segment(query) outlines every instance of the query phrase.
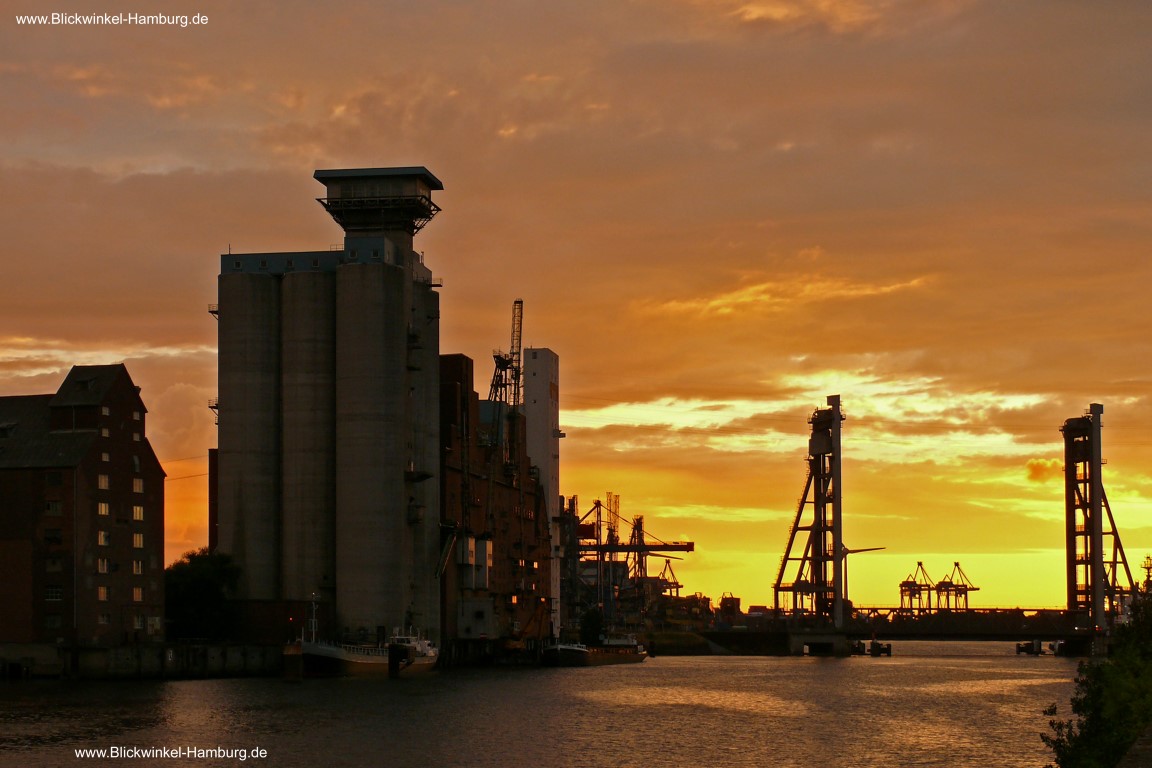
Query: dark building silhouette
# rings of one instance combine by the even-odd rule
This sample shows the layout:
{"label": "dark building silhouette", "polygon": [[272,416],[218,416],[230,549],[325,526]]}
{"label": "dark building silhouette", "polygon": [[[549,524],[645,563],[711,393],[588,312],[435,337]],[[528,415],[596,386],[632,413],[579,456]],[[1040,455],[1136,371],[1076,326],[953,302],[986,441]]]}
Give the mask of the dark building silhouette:
{"label": "dark building silhouette", "polygon": [[[490,401],[481,401],[473,388],[473,360],[458,354],[440,356],[441,392],[440,430],[443,448],[441,474],[443,548],[440,564],[443,620],[448,653],[469,656],[518,648],[531,651],[556,631],[552,618],[556,596],[552,589],[552,545],[546,493],[539,470],[520,447],[528,444],[527,430],[532,429],[523,416]],[[499,640],[503,647],[488,649],[485,644]]]}
{"label": "dark building silhouette", "polygon": [[412,626],[439,642],[439,593],[434,574],[440,552],[437,413],[438,405],[439,298],[431,272],[413,246],[413,235],[440,210],[430,198],[443,184],[424,167],[317,170],[326,195],[318,201],[345,232],[342,250],[222,255],[218,289],[219,356],[218,449],[214,460],[211,531],[216,550],[231,555],[241,570],[239,596],[246,604],[250,638],[284,641],[290,618],[299,623],[313,600],[321,604],[323,637],[382,641],[395,628]]}
{"label": "dark building silhouette", "polygon": [[558,583],[552,578],[551,518],[559,513],[559,358],[548,349],[528,349],[523,363],[523,403],[482,403],[474,391],[472,360],[461,356],[439,357],[439,284],[412,243],[416,234],[439,210],[430,198],[443,184],[424,167],[317,170],[326,195],[318,201],[345,232],[342,250],[222,255],[216,306],[219,335],[218,449],[210,454],[209,538],[212,549],[231,555],[240,568],[241,638],[280,643],[297,633],[317,603],[320,638],[378,642],[400,627],[412,627],[435,642],[506,639],[513,642],[547,636],[556,628]]}
{"label": "dark building silhouette", "polygon": [[163,641],[164,633],[164,473],[150,445],[145,431],[147,410],[124,364],[73,367],[56,394],[0,397],[0,612],[0,642],[50,644],[63,648],[115,647],[127,643]]}

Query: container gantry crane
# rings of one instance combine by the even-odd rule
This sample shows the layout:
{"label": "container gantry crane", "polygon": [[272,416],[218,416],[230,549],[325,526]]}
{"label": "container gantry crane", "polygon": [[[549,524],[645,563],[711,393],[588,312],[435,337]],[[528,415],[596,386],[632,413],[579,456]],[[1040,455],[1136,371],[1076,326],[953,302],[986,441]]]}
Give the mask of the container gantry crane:
{"label": "container gantry crane", "polygon": [[[597,499],[590,510],[579,520],[577,528],[580,532],[579,551],[581,558],[596,564],[594,573],[596,601],[603,609],[607,618],[611,618],[620,588],[628,583],[635,585],[647,578],[647,556],[654,554],[694,551],[695,543],[691,541],[650,541],[644,527],[644,516],[636,516],[631,523],[632,532],[626,542],[619,535],[620,523],[619,494],[608,493],[605,501]],[[674,582],[670,585],[678,590],[681,585]],[[621,554],[625,560],[618,559]]]}

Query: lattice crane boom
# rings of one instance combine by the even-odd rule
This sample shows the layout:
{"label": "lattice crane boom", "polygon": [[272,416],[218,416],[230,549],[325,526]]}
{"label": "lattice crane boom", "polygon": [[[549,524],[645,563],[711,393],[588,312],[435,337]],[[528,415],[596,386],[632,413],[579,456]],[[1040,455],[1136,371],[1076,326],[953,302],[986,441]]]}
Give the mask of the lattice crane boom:
{"label": "lattice crane boom", "polygon": [[513,410],[518,409],[522,402],[522,341],[523,299],[516,299],[513,304],[513,313],[509,356],[510,360],[511,386],[511,400],[510,404]]}

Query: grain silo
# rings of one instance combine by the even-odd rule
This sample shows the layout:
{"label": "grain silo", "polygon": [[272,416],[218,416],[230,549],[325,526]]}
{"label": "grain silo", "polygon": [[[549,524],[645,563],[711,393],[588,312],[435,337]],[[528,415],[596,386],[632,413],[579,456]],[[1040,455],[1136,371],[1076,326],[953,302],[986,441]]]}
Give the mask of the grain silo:
{"label": "grain silo", "polygon": [[438,415],[438,296],[430,272],[412,246],[413,235],[439,211],[430,196],[443,185],[423,167],[321,170],[314,175],[327,189],[319,201],[346,233],[343,251],[222,255],[219,306],[219,550],[233,554],[243,570],[243,597],[292,604],[321,601],[335,626],[321,629],[326,636],[376,640],[400,626],[411,626],[439,640],[439,592],[435,574],[439,554]]}

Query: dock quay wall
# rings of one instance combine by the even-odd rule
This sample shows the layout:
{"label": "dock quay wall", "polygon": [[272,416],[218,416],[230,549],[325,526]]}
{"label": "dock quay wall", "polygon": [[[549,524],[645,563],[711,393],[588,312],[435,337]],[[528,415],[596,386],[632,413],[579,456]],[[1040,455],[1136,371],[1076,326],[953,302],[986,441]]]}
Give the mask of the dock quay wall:
{"label": "dock quay wall", "polygon": [[281,645],[247,645],[216,643],[195,644],[181,643],[177,644],[138,645],[109,648],[67,648],[46,644],[0,644],[0,678],[62,677],[81,679],[209,678],[251,676],[270,676],[282,674],[283,650]]}

